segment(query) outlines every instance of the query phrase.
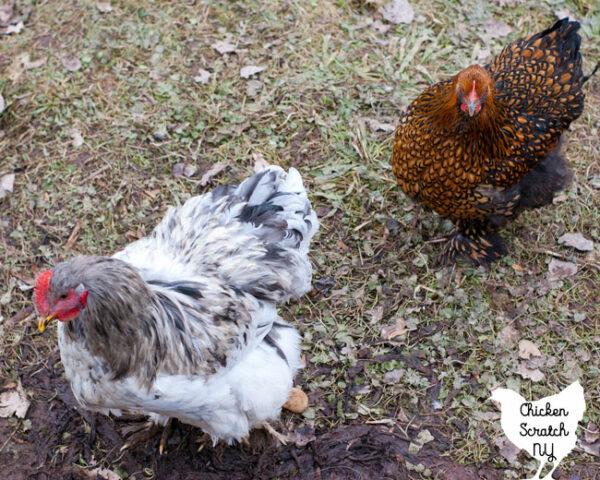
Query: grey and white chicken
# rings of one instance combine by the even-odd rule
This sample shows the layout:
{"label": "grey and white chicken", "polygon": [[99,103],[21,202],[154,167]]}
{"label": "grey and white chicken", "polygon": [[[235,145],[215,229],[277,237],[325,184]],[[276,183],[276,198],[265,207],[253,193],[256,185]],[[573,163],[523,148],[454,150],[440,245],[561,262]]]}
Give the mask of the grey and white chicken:
{"label": "grey and white chicken", "polygon": [[182,206],[170,209],[151,235],[133,243],[111,257],[77,256],[39,274],[34,291],[41,332],[49,321],[57,317],[61,359],[77,401],[86,409],[105,413],[136,412],[146,414],[157,424],[166,424],[170,417],[201,428],[216,442],[219,438],[229,443],[244,438],[252,428],[277,417],[292,388],[293,377],[301,366],[299,335],[295,327],[285,322],[277,313],[277,304],[302,296],[310,289],[312,269],[307,256],[310,242],[318,227],[318,220],[310,204],[299,173],[293,167],[287,172],[273,165],[253,175],[238,186],[219,186],[212,192],[190,199]]}

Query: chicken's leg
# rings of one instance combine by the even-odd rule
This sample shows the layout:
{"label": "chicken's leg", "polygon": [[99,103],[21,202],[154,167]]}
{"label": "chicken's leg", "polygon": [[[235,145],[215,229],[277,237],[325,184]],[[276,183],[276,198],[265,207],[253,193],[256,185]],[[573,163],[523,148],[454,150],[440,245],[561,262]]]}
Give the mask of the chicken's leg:
{"label": "chicken's leg", "polygon": [[171,416],[166,424],[163,429],[161,434],[161,438],[159,444],[159,454],[162,455],[166,451],[167,445],[168,440],[172,432],[172,429],[174,420]]}
{"label": "chicken's leg", "polygon": [[276,431],[268,422],[264,422],[261,426],[269,434],[273,437],[279,442],[283,445],[286,445],[289,440],[287,436]]}

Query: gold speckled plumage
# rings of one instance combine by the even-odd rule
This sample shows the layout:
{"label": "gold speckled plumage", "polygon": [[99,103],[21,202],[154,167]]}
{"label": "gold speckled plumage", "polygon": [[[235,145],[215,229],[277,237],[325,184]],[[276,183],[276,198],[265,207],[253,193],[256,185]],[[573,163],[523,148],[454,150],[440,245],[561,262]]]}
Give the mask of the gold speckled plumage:
{"label": "gold speckled plumage", "polygon": [[[534,208],[551,202],[552,194],[565,185],[568,175],[564,161],[557,153],[562,132],[582,113],[584,98],[581,87],[586,80],[581,69],[579,23],[562,19],[549,29],[511,43],[485,67],[472,65],[455,76],[428,87],[405,111],[396,130],[392,159],[393,170],[398,183],[404,192],[442,215],[455,221],[457,227],[444,252],[444,257],[448,260],[460,254],[477,263],[492,262],[505,253],[502,241],[495,231],[526,207]],[[472,98],[478,101],[471,106],[477,109],[469,114],[465,106]],[[547,188],[542,191],[532,183],[544,182]]]}

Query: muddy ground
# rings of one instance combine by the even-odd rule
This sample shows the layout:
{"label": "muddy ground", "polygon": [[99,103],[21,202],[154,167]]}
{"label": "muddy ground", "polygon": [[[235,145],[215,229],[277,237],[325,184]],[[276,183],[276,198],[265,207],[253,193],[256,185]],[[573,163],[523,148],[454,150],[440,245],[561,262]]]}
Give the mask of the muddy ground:
{"label": "muddy ground", "polygon": [[[22,356],[30,367],[19,372],[22,385],[33,398],[26,417],[31,423],[26,432],[14,426],[18,424],[10,419],[0,419],[0,438],[5,439],[0,446],[0,478],[13,480],[96,479],[112,480],[120,477],[132,479],[206,480],[285,479],[405,479],[432,478],[450,480],[500,480],[505,478],[503,471],[487,463],[478,467],[461,465],[444,453],[452,448],[444,430],[461,428],[461,424],[443,425],[443,413],[414,418],[404,424],[353,424],[340,427],[332,431],[315,431],[308,425],[296,427],[295,417],[285,413],[276,427],[291,439],[286,445],[281,445],[260,431],[253,432],[248,445],[227,446],[204,443],[201,430],[182,424],[175,424],[169,439],[167,452],[161,456],[158,452],[159,435],[121,453],[129,431],[143,420],[110,418],[103,415],[93,415],[80,409],[63,374],[58,350],[50,351],[43,362],[28,363],[39,355],[30,337],[25,337],[22,344]],[[599,478],[594,469],[582,467],[565,476],[558,471],[554,478],[574,480]],[[416,433],[427,427],[436,438],[418,449],[410,441],[416,442]],[[355,368],[357,374],[369,362],[386,360],[376,357],[363,359]],[[418,368],[415,358],[404,358],[406,363]],[[111,470],[97,470],[97,465],[110,465]],[[319,398],[312,394],[311,403],[319,402]]]}

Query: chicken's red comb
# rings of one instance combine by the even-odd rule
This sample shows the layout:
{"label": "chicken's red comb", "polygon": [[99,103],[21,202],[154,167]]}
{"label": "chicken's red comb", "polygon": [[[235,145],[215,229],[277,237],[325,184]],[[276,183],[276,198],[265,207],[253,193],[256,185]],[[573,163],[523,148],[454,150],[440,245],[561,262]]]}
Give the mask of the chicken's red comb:
{"label": "chicken's red comb", "polygon": [[50,281],[53,274],[52,270],[46,270],[39,275],[36,281],[36,284],[34,288],[34,300],[36,308],[39,314],[44,315],[49,314],[50,306],[47,300],[47,296],[50,286]]}

